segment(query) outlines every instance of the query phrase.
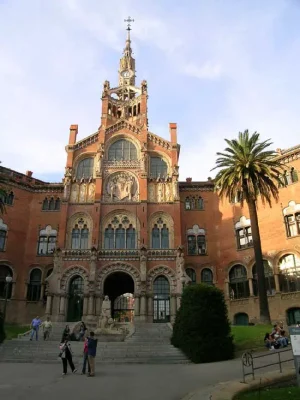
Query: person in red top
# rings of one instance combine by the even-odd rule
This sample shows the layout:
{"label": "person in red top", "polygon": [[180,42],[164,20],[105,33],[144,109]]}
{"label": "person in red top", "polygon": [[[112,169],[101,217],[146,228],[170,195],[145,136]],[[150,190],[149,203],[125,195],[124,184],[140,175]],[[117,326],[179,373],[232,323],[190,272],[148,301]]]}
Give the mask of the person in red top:
{"label": "person in red top", "polygon": [[86,338],[84,342],[83,357],[83,361],[82,372],[83,376],[86,372],[86,365],[88,365],[88,374],[90,374],[90,365],[88,359],[88,339]]}

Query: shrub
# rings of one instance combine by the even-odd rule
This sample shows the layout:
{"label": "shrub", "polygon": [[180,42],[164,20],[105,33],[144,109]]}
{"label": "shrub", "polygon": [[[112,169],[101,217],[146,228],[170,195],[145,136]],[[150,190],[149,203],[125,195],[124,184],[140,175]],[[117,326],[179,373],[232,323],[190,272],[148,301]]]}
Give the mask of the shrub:
{"label": "shrub", "polygon": [[234,346],[229,323],[227,309],[223,293],[221,290],[215,287],[202,284],[188,286],[184,288],[181,301],[181,307],[177,312],[171,341],[174,346],[180,348],[193,363],[200,363],[211,362],[232,359],[234,355]]}

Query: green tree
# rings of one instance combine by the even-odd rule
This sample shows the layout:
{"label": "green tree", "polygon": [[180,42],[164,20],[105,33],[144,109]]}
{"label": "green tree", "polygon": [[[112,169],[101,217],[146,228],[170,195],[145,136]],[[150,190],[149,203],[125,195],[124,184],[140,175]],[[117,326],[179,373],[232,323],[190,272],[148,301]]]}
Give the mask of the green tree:
{"label": "green tree", "polygon": [[216,166],[212,169],[220,168],[215,179],[215,189],[221,198],[226,198],[230,201],[236,197],[240,199],[242,208],[245,200],[248,206],[250,217],[254,251],[257,270],[260,314],[260,323],[270,324],[270,314],[265,282],[264,268],[257,212],[257,202],[259,197],[263,205],[267,203],[271,207],[272,198],[277,202],[279,197],[278,187],[282,183],[280,177],[282,170],[282,165],[277,156],[277,153],[267,148],[272,144],[269,140],[259,142],[260,136],[257,132],[249,134],[248,130],[239,133],[238,139],[231,140],[225,139],[228,146],[223,152],[217,152]]}
{"label": "green tree", "polygon": [[173,345],[181,349],[193,363],[201,363],[219,361],[230,359],[234,357],[234,346],[229,323],[226,303],[224,297],[223,291],[213,286],[202,284],[197,284],[186,286],[183,291],[180,308],[177,312],[171,341]]}

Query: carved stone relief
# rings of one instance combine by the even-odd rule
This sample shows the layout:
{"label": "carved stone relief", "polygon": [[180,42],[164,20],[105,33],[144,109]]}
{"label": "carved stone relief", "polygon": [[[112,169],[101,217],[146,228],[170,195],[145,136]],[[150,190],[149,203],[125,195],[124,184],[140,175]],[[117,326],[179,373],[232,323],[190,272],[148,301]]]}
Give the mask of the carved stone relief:
{"label": "carved stone relief", "polygon": [[173,201],[172,184],[171,182],[162,182],[152,183],[152,182],[148,184],[148,201],[152,202],[156,202],[160,203],[165,202],[169,202]]}
{"label": "carved stone relief", "polygon": [[113,174],[109,177],[106,183],[106,201],[138,201],[138,186],[136,178],[131,174],[127,172],[121,172]]}
{"label": "carved stone relief", "polygon": [[92,181],[91,183],[80,183],[82,184],[74,183],[72,184],[70,200],[70,202],[75,203],[83,203],[90,202],[88,203],[94,202],[95,198],[95,185]]}

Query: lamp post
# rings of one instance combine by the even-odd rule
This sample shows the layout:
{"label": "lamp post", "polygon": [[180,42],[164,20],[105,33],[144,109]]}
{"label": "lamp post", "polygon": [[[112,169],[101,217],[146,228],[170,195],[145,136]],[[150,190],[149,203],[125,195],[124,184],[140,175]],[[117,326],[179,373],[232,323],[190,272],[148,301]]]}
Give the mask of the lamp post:
{"label": "lamp post", "polygon": [[9,289],[11,283],[13,279],[10,275],[6,276],[6,280],[5,293],[5,297],[3,313],[3,323],[5,323],[6,313],[7,304]]}

